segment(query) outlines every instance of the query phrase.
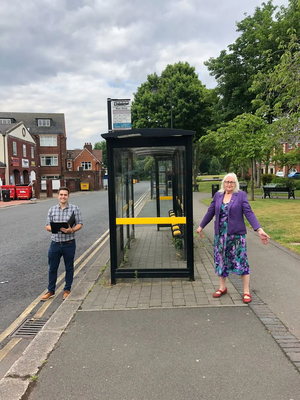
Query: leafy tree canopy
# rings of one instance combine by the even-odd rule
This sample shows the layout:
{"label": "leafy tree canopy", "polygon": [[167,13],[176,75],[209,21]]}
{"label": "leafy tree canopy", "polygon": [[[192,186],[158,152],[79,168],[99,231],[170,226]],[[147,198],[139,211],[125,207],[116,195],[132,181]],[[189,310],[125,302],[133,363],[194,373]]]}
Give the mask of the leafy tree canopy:
{"label": "leafy tree canopy", "polygon": [[218,113],[220,122],[229,121],[241,114],[255,112],[255,105],[251,102],[256,96],[255,91],[249,90],[257,73],[261,72],[263,74],[268,73],[278,62],[283,52],[278,48],[278,42],[287,43],[289,40],[287,31],[292,27],[299,34],[300,30],[299,0],[291,0],[287,9],[283,6],[279,9],[270,1],[255,9],[253,16],[246,16],[242,21],[237,23],[237,31],[240,35],[234,43],[228,46],[228,51],[222,50],[218,58],[210,58],[205,64],[208,68],[211,75],[215,77],[217,81],[217,92],[219,96]]}
{"label": "leafy tree canopy", "polygon": [[287,45],[280,43],[278,47],[280,50],[284,50],[279,63],[266,75],[259,72],[253,84],[253,90],[259,89],[259,93],[254,101],[259,107],[257,111],[257,115],[270,115],[274,121],[273,126],[273,133],[278,135],[281,140],[291,143],[296,140],[299,135],[300,122],[300,77],[299,73],[300,69],[300,41],[292,31],[290,43]]}
{"label": "leafy tree canopy", "polygon": [[132,104],[132,124],[134,128],[151,128],[160,127],[171,128],[171,105],[172,107],[173,127],[178,129],[195,130],[197,138],[201,137],[206,131],[211,122],[212,105],[214,101],[213,91],[206,88],[199,79],[194,67],[192,67],[186,62],[179,62],[175,64],[167,66],[160,76],[155,73],[148,75],[147,80],[139,87],[134,95],[134,100]]}

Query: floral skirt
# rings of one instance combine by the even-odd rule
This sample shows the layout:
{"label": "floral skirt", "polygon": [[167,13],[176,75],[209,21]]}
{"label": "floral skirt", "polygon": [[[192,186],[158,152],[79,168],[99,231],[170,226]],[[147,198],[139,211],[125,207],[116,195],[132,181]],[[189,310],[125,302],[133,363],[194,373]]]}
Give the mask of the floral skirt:
{"label": "floral skirt", "polygon": [[214,246],[215,271],[218,276],[223,277],[228,277],[229,273],[233,273],[237,275],[246,275],[251,273],[250,269],[247,256],[247,252],[245,235],[227,235],[227,233],[215,235]]}

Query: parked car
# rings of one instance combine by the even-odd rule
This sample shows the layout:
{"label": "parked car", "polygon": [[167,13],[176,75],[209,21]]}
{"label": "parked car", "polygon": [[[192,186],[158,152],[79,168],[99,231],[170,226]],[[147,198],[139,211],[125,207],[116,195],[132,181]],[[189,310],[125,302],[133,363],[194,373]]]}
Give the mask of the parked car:
{"label": "parked car", "polygon": [[298,172],[295,172],[288,174],[289,179],[290,178],[299,179],[299,177],[300,173]]}
{"label": "parked car", "polygon": [[276,176],[279,177],[284,177],[284,172],[280,170],[279,169],[276,173]]}

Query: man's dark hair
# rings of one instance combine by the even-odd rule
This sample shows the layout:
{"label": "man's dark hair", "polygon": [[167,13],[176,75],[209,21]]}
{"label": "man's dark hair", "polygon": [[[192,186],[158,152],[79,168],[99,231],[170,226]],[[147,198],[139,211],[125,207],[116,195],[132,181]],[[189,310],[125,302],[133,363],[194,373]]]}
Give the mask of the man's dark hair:
{"label": "man's dark hair", "polygon": [[64,190],[68,192],[69,195],[70,191],[69,188],[65,187],[64,185],[62,188],[61,186],[58,190],[58,195],[62,189],[63,190]]}

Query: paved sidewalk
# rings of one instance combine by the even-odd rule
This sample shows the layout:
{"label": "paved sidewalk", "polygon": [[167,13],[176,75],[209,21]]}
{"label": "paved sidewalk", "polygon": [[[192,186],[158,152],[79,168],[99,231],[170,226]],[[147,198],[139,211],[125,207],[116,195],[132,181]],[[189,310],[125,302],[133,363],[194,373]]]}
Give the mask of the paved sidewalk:
{"label": "paved sidewalk", "polygon": [[40,200],[35,199],[32,199],[28,200],[12,200],[8,202],[0,201],[0,209],[3,208],[16,206],[24,204],[35,204],[35,203]]}
{"label": "paved sidewalk", "polygon": [[[134,280],[126,279],[122,280],[118,279],[117,284],[112,287],[109,284],[109,274],[100,280],[86,299],[82,306],[82,310],[123,310],[135,308],[144,309],[148,309],[152,307],[160,308],[179,307],[189,307],[218,306],[245,306],[242,300],[241,296],[231,282],[228,282],[228,296],[223,296],[215,300],[212,296],[219,284],[219,278],[214,274],[213,262],[213,258],[197,237],[194,250],[195,268],[195,281],[191,282],[188,280],[179,278],[151,279],[138,279]],[[151,252],[154,259],[154,266],[158,264],[155,260],[157,254],[161,260],[160,252],[158,249],[159,242],[164,248],[168,249],[168,243],[171,244],[173,252],[170,253],[164,263],[164,268],[168,268],[168,263],[173,266],[177,264],[182,267],[186,266],[186,261],[177,260],[172,241],[172,236],[169,227],[166,231],[161,228],[159,232],[156,231],[156,227],[150,227],[136,228],[136,235],[139,236],[139,230],[143,230],[143,235],[138,242],[134,242],[129,252],[129,258],[128,263],[133,270],[138,270],[138,265],[148,258]],[[145,250],[146,243],[150,243],[154,231],[157,238],[152,249]],[[139,247],[143,248],[143,252],[139,251]]]}
{"label": "paved sidewalk", "polygon": [[[242,301],[242,289],[240,279],[233,277],[228,280],[228,293],[217,300],[211,296],[218,287],[218,278],[214,273],[211,242],[208,238],[202,242],[196,234],[194,240],[195,282],[184,279],[147,279],[117,280],[117,285],[109,286],[110,272],[108,267],[101,273],[109,259],[109,248],[107,247],[60,307],[0,382],[0,400],[13,400],[17,399],[36,400],[51,398],[57,399],[88,400],[92,399],[111,400],[127,399],[134,400],[212,399],[217,400],[298,400],[300,391],[300,342],[254,291],[252,304],[246,306]],[[143,234],[133,245],[128,254],[128,263],[134,268],[151,256],[154,262],[162,259],[160,247],[166,248],[171,239],[170,229],[155,231],[156,240],[150,240],[154,234],[153,227],[142,228]],[[194,212],[195,230],[207,208],[201,201],[203,194],[194,192]],[[169,248],[163,261],[165,267],[169,262],[181,264],[182,260]],[[274,245],[271,251],[280,258],[282,250]],[[264,264],[263,254],[258,253],[260,263]],[[286,253],[286,262],[290,260],[291,254]],[[292,305],[296,314],[299,306]]]}

